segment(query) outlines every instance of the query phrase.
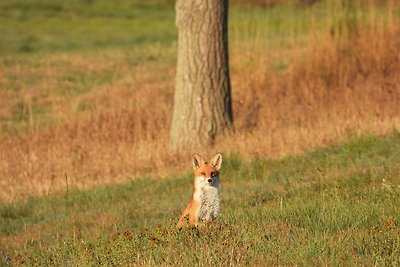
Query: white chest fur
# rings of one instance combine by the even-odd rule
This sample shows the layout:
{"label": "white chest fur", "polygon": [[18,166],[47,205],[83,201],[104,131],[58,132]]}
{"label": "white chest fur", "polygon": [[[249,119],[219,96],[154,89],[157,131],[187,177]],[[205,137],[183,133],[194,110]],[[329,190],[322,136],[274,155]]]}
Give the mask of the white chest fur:
{"label": "white chest fur", "polygon": [[206,186],[200,189],[198,196],[201,204],[198,213],[198,220],[200,223],[203,222],[213,221],[219,216],[220,210],[219,186],[220,185],[214,185],[216,186]]}

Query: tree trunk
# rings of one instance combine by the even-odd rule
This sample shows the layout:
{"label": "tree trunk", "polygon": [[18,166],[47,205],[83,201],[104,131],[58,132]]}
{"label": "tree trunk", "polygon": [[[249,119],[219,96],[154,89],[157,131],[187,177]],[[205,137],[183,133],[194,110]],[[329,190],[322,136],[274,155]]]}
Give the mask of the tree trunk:
{"label": "tree trunk", "polygon": [[172,147],[177,148],[199,144],[207,144],[212,142],[216,136],[230,131],[232,127],[232,112],[228,53],[227,25],[228,7],[228,0],[176,0],[176,24],[179,30],[178,51],[178,57],[174,105],[170,137]]}

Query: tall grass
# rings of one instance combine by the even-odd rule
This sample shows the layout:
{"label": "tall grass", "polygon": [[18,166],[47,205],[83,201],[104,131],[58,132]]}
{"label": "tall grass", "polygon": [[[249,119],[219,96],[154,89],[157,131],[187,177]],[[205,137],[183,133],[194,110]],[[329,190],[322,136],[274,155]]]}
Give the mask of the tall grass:
{"label": "tall grass", "polygon": [[[165,177],[183,170],[192,151],[180,151],[174,154],[168,150],[168,132],[174,84],[176,46],[171,39],[174,34],[172,4],[160,4],[169,11],[163,14],[158,6],[138,5],[143,14],[150,14],[155,26],[138,33],[150,37],[143,45],[131,35],[130,26],[138,21],[129,9],[119,17],[117,12],[109,11],[105,14],[94,4],[75,19],[85,21],[96,21],[94,32],[84,31],[84,37],[54,26],[64,34],[47,42],[45,37],[50,24],[43,28],[41,17],[49,16],[44,7],[35,6],[20,22],[14,17],[24,10],[29,10],[33,3],[27,3],[24,8],[10,6],[12,17],[0,19],[37,31],[37,47],[28,53],[13,50],[14,45],[1,48],[0,75],[0,125],[1,131],[0,154],[1,200],[7,201],[64,190],[66,173],[72,187],[88,187],[99,184],[120,182],[133,179],[139,175],[150,174]],[[236,134],[219,139],[214,146],[197,148],[200,154],[210,154],[218,150],[226,154],[239,153],[243,158],[262,157],[274,158],[343,140],[355,135],[366,133],[385,135],[399,128],[399,50],[399,5],[394,1],[352,1],[326,0],[307,5],[288,2],[262,7],[232,7],[230,19],[231,60],[235,124]],[[55,11],[59,16],[53,18],[62,24],[80,9],[78,3],[69,3]],[[166,27],[171,36],[154,44],[150,32],[161,34]],[[106,46],[91,41],[100,37],[110,41]],[[77,40],[77,48],[57,45]],[[97,34],[105,24],[109,24],[102,36]],[[71,25],[79,33],[81,23]],[[119,26],[121,30],[115,35],[109,33]],[[132,42],[138,46],[127,49]],[[39,18],[39,24],[29,23]],[[19,36],[10,31],[9,37]]]}
{"label": "tall grass", "polygon": [[[398,105],[399,89],[396,74],[399,67],[399,58],[398,19],[395,14],[399,7],[393,2],[371,1],[367,3],[354,0],[350,6],[348,1],[324,1],[315,4],[305,10],[297,6],[274,6],[261,17],[251,17],[248,22],[252,25],[262,25],[261,21],[275,21],[272,11],[278,9],[281,13],[298,14],[278,21],[281,25],[276,32],[287,37],[274,39],[272,31],[266,27],[257,28],[252,39],[248,43],[234,42],[231,48],[235,51],[232,66],[239,66],[241,74],[240,80],[235,86],[247,88],[251,90],[238,90],[235,109],[244,112],[235,120],[238,128],[248,130],[243,143],[239,150],[245,151],[254,146],[253,152],[263,154],[284,152],[284,147],[290,147],[292,152],[362,132],[371,132],[382,134],[398,127]],[[237,40],[243,39],[239,28],[235,33]],[[263,133],[263,137],[257,140],[257,133]],[[287,49],[276,49],[277,45]]]}

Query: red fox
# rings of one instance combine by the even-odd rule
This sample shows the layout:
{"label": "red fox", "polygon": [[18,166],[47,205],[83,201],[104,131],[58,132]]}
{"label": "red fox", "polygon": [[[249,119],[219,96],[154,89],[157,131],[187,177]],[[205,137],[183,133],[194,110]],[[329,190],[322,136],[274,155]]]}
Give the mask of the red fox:
{"label": "red fox", "polygon": [[194,172],[194,190],[192,195],[177,224],[177,228],[181,228],[187,225],[187,223],[191,226],[197,227],[197,226],[205,223],[214,221],[219,216],[220,210],[219,185],[219,171],[221,167],[222,160],[222,156],[219,152],[213,157],[211,158],[210,162],[205,162],[201,156],[196,153],[192,155],[192,160]]}

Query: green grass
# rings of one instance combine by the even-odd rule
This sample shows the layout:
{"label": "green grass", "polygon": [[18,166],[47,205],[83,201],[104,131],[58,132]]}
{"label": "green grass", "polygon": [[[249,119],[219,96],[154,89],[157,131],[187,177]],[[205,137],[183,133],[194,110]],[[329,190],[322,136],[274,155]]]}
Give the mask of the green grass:
{"label": "green grass", "polygon": [[76,1],[56,2],[47,0],[17,1],[8,0],[0,2],[0,34],[2,38],[0,45],[0,54],[5,55],[12,53],[31,53],[36,52],[45,53],[61,51],[80,51],[109,48],[131,48],[135,46],[144,46],[156,43],[170,44],[176,40],[176,30],[174,26],[174,12],[172,4],[150,4],[140,0],[132,1],[121,0],[112,2],[106,1]]}
{"label": "green grass", "polygon": [[[175,20],[174,1],[117,0],[112,2],[104,0],[76,0],[60,2],[56,2],[49,0],[30,0],[24,1],[6,0],[0,2],[0,55],[41,53],[45,54],[61,52],[81,52],[105,49],[119,49],[128,50],[139,47],[145,51],[148,45],[160,44],[169,47],[177,41],[177,30],[175,26]],[[345,26],[368,23],[370,13],[367,8],[357,7],[353,4],[340,5],[337,0],[326,0],[310,7],[296,4],[282,4],[266,8],[261,8],[257,6],[232,6],[229,15],[230,39],[235,47],[240,44],[243,46],[250,45],[255,41],[259,48],[261,42],[263,48],[277,49],[298,43],[303,44],[306,40],[307,34],[332,30],[340,31]],[[375,11],[379,21],[386,21],[388,10],[388,5],[383,5]]]}
{"label": "green grass", "polygon": [[[168,265],[228,265],[232,264],[295,265],[400,265],[400,134],[395,134],[389,138],[381,139],[366,137],[344,144],[274,161],[255,159],[247,163],[243,162],[238,155],[229,155],[223,163],[222,178],[222,213],[217,223],[200,229],[178,231],[173,227],[191,192],[192,180],[191,174],[160,180],[155,177],[147,177],[123,184],[30,199],[22,203],[0,203],[0,265],[11,262],[32,265],[125,265],[129,264]],[[35,69],[50,64],[51,68],[60,69],[53,79],[64,86],[55,88],[57,96],[68,98],[95,90],[97,85],[113,83],[115,65],[103,71],[90,73],[67,68],[69,59],[47,60],[53,54],[81,55],[113,62],[113,51],[122,53],[128,65],[165,61],[175,64],[177,31],[174,24],[173,1],[110,1],[72,0],[63,2],[48,0],[0,1],[0,50],[1,64],[6,69],[25,67]],[[343,24],[368,23],[362,10],[355,11],[351,6],[334,12],[334,1],[325,1],[323,5],[306,8],[293,5],[280,5],[266,9],[255,7],[233,7],[230,12],[229,31],[232,49],[252,51],[256,48],[286,49],[295,43],[299,48],[309,32],[330,29],[340,31]],[[10,117],[0,117],[1,131],[17,135],[20,130],[16,125],[29,123],[30,118],[40,117],[45,125],[49,124],[51,109],[46,106],[33,103],[31,107],[18,100]],[[5,74],[1,90],[31,90],[31,85],[49,89],[48,78],[40,72],[28,71],[22,75],[10,71]],[[273,63],[275,70],[285,69],[285,59]],[[89,103],[78,106],[78,110],[96,109]],[[384,21],[385,9],[381,13]]]}
{"label": "green grass", "polygon": [[162,180],[151,177],[145,177],[127,183],[84,191],[73,191],[41,198],[33,198],[22,203],[0,204],[0,231],[3,263],[10,260],[17,264],[22,262],[29,265],[126,265],[130,264],[163,265],[171,264],[186,265],[255,265],[364,265],[400,265],[400,135],[395,133],[387,138],[364,137],[342,144],[275,161],[259,159],[244,163],[237,154],[229,156],[224,160],[221,174],[222,192],[222,214],[215,224],[197,229],[175,230],[175,223],[191,192],[192,178],[190,174]]}

